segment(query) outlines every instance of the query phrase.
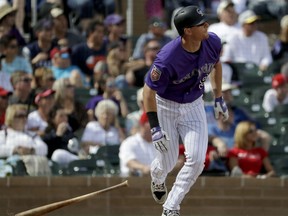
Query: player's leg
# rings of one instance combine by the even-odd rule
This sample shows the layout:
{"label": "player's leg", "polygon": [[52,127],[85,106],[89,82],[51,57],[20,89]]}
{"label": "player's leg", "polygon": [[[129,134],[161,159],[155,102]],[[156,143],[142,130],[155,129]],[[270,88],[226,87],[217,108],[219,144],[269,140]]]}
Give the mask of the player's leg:
{"label": "player's leg", "polygon": [[168,142],[168,151],[164,153],[157,152],[157,156],[151,165],[151,179],[152,177],[151,188],[153,197],[157,203],[162,204],[165,202],[167,195],[167,189],[165,184],[165,180],[169,172],[174,168],[176,163],[177,163],[179,151],[179,135],[175,127],[178,115],[174,110],[178,108],[175,103],[161,98],[157,98],[157,105],[159,122],[162,129],[167,133],[170,140]]}
{"label": "player's leg", "polygon": [[180,204],[185,196],[189,191],[191,187],[195,182],[197,178],[202,172],[204,165],[205,158],[207,147],[208,139],[208,135],[206,117],[204,109],[204,105],[202,99],[198,99],[189,106],[185,104],[181,108],[181,121],[179,122],[178,129],[181,136],[183,140],[185,147],[185,152],[186,160],[183,167],[182,167],[177,176],[174,184],[170,192],[166,201],[163,205],[164,209],[173,210],[180,210]]}

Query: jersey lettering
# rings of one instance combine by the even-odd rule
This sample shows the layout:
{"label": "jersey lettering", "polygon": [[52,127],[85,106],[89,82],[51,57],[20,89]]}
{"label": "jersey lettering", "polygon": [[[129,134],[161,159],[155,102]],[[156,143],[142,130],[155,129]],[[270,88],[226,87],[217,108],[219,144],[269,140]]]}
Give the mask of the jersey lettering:
{"label": "jersey lettering", "polygon": [[[208,75],[209,75],[213,68],[215,64],[213,63],[207,63],[209,64],[205,64],[199,69],[196,68],[192,70],[193,71],[189,73],[184,77],[182,79],[173,81],[173,84],[180,84],[192,78],[198,79],[200,77],[204,75],[204,77],[206,77],[204,81],[206,80]],[[204,78],[202,78],[201,80],[202,82]]]}

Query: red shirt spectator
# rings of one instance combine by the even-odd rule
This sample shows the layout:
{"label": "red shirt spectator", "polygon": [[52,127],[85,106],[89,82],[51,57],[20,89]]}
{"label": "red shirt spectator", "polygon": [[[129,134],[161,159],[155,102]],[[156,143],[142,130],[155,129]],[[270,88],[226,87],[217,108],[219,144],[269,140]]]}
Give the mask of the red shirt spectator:
{"label": "red shirt spectator", "polygon": [[234,147],[236,148],[231,149],[228,154],[228,157],[234,157],[238,159],[238,164],[241,169],[242,169],[243,173],[248,175],[257,176],[260,172],[262,167],[263,161],[263,159],[267,157],[269,155],[268,154],[264,149],[260,147],[249,149],[242,149],[238,148]]}

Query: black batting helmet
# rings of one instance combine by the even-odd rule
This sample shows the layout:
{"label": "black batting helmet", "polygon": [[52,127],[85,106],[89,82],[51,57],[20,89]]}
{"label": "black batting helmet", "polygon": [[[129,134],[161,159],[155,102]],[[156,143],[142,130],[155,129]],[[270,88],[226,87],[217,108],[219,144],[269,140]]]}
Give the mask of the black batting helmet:
{"label": "black batting helmet", "polygon": [[195,26],[200,25],[207,21],[207,17],[204,14],[199,7],[195,6],[188,6],[179,10],[176,14],[174,18],[174,23],[177,30],[180,36],[181,34],[181,37],[184,33],[184,28],[189,28]]}

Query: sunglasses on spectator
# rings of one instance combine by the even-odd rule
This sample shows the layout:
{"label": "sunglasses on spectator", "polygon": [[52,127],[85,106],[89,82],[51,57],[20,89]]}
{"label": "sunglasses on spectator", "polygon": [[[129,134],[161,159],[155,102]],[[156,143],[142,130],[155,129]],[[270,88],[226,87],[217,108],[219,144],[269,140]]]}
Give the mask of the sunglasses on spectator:
{"label": "sunglasses on spectator", "polygon": [[70,54],[68,53],[61,53],[60,56],[62,59],[66,59],[70,58]]}
{"label": "sunglasses on spectator", "polygon": [[158,46],[154,46],[156,47],[147,47],[148,50],[157,51],[161,48]]}
{"label": "sunglasses on spectator", "polygon": [[28,78],[24,78],[19,81],[21,81],[26,83],[30,83],[32,80],[33,79],[26,77]]}
{"label": "sunglasses on spectator", "polygon": [[8,46],[8,48],[13,49],[17,49],[18,47],[18,45],[17,45],[12,44]]}
{"label": "sunglasses on spectator", "polygon": [[68,88],[73,88],[74,86],[70,84],[66,84],[65,87]]}
{"label": "sunglasses on spectator", "polygon": [[47,81],[55,82],[53,81],[57,80],[53,77],[50,77],[46,79],[48,80]]}
{"label": "sunglasses on spectator", "polygon": [[19,113],[17,114],[13,117],[18,118],[24,118],[22,119],[27,118],[27,114],[23,113]]}
{"label": "sunglasses on spectator", "polygon": [[250,134],[250,133],[254,133],[258,130],[255,128],[250,128],[247,133]]}

